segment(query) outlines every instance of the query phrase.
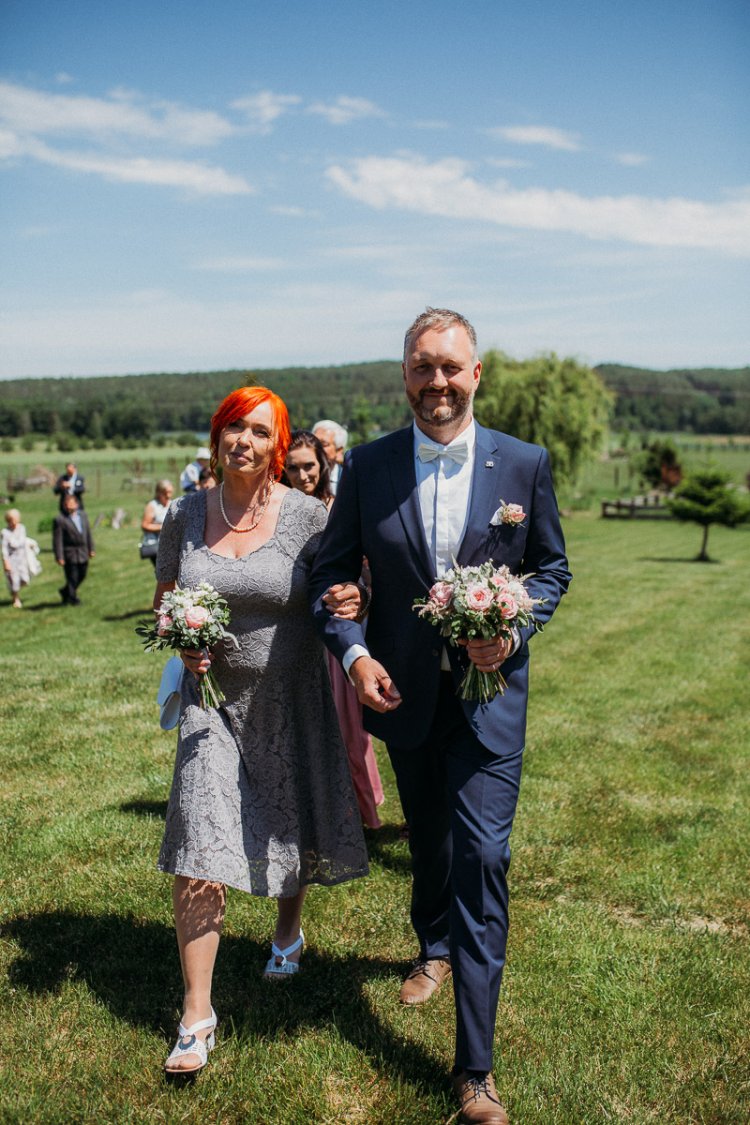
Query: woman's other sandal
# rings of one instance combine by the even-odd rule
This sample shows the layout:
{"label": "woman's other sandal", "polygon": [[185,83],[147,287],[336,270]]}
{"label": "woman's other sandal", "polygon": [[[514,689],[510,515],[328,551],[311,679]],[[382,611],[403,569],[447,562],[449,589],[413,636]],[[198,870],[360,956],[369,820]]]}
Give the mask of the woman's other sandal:
{"label": "woman's other sandal", "polygon": [[[272,943],[272,955],[265,966],[264,977],[268,979],[287,977],[299,972],[299,963],[287,960],[289,956],[304,946],[304,932],[300,929],[299,937],[287,948],[281,951],[276,944]],[[279,963],[276,958],[282,958]]]}

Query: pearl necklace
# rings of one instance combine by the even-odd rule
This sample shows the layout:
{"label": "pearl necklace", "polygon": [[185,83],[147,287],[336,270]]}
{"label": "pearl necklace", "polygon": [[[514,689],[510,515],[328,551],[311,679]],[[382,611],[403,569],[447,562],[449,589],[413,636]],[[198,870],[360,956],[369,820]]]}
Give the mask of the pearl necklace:
{"label": "pearl necklace", "polygon": [[232,530],[239,533],[248,533],[253,531],[257,527],[265,512],[268,506],[275,483],[275,480],[271,479],[268,483],[265,499],[259,509],[257,509],[257,517],[253,523],[247,527],[242,527],[232,524],[226,514],[223,501],[223,497],[224,483],[222,482],[219,488],[219,504],[222,517],[227,526]]}

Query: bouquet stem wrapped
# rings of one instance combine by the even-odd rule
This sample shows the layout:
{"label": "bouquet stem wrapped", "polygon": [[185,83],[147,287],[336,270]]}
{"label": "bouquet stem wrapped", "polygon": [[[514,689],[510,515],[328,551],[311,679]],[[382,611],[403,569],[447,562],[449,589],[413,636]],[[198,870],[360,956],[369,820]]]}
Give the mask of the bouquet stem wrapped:
{"label": "bouquet stem wrapped", "polygon": [[[511,637],[513,628],[534,623],[533,607],[542,603],[543,599],[534,598],[528,593],[525,583],[532,575],[514,576],[507,566],[496,567],[490,560],[478,566],[455,566],[432,586],[427,597],[416,600],[412,608],[422,617],[439,628],[441,635],[454,645],[473,639],[490,639],[501,636]],[[458,689],[459,698],[487,703],[498,694],[504,694],[507,684],[500,671],[484,672],[471,663]]]}
{"label": "bouquet stem wrapped", "polygon": [[[154,622],[142,622],[134,629],[141,638],[146,652],[168,649],[209,649],[220,641],[227,640],[237,646],[236,638],[225,628],[230,619],[229,609],[226,602],[209,583],[201,583],[196,588],[183,588],[177,586],[164,594]],[[200,675],[198,684],[201,708],[217,708],[226,698],[212,669]]]}

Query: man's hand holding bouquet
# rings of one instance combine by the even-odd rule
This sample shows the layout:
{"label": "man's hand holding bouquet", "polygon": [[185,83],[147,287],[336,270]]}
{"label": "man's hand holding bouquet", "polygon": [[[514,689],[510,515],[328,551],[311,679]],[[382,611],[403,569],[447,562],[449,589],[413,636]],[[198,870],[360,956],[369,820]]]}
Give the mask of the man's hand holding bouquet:
{"label": "man's hand holding bouquet", "polygon": [[[525,584],[532,575],[514,576],[507,566],[496,567],[489,561],[477,566],[455,566],[434,583],[427,598],[417,599],[413,607],[420,616],[439,628],[440,634],[456,646],[476,639],[512,638],[513,628],[535,623],[533,608],[544,600],[530,596]],[[487,703],[498,693],[503,694],[507,685],[499,669],[489,672],[481,670],[471,662],[459,688],[459,698]]]}

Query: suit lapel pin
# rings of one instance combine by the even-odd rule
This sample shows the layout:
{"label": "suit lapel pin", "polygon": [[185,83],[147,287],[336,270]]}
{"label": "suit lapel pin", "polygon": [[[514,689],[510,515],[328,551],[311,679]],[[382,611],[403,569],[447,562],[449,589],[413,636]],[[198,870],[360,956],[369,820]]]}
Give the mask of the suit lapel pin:
{"label": "suit lapel pin", "polygon": [[490,468],[494,467],[494,463],[492,460],[488,460],[486,461],[485,462],[485,468]]}

